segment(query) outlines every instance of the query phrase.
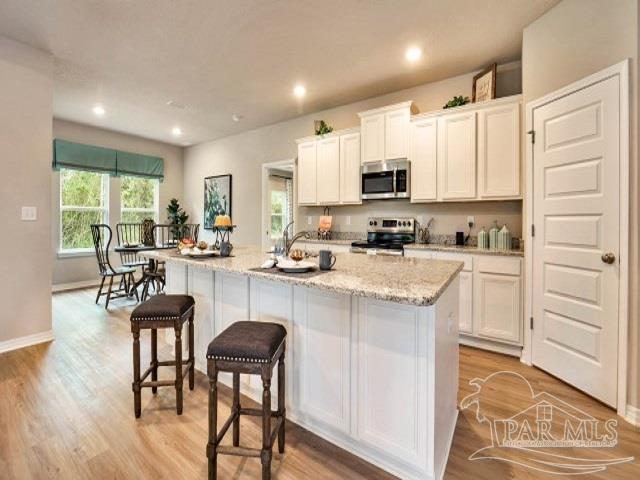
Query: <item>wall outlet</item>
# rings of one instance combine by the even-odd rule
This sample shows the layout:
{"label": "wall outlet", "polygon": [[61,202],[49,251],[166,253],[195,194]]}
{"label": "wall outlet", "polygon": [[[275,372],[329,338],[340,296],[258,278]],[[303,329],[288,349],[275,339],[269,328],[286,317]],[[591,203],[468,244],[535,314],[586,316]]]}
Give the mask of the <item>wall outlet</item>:
{"label": "wall outlet", "polygon": [[307,216],[307,223],[308,225],[312,225],[312,216]]}
{"label": "wall outlet", "polygon": [[36,221],[37,219],[37,207],[31,206],[23,206],[21,210],[21,220],[24,221]]}
{"label": "wall outlet", "polygon": [[352,216],[349,215],[345,216],[345,225],[351,225],[351,217]]}
{"label": "wall outlet", "polygon": [[467,225],[470,225],[468,226],[473,227],[475,224],[475,220],[474,216],[468,216],[467,219]]}

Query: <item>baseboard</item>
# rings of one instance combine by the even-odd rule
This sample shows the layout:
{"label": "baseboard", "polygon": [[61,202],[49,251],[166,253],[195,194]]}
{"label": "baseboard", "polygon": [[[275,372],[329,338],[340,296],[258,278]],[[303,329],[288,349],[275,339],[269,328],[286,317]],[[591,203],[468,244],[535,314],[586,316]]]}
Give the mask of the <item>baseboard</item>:
{"label": "baseboard", "polygon": [[74,290],[92,287],[98,287],[100,282],[96,279],[91,279],[93,280],[88,280],[76,282],[57,284],[52,285],[52,293],[56,293],[65,291]]}
{"label": "baseboard", "polygon": [[494,341],[487,339],[469,336],[460,333],[459,338],[459,344],[491,351],[521,358],[522,346]]}
{"label": "baseboard", "polygon": [[42,332],[5,341],[0,342],[0,353],[11,351],[46,342],[54,340],[53,329],[48,331]]}
{"label": "baseboard", "polygon": [[625,414],[623,418],[628,422],[636,426],[640,426],[640,408],[627,404]]}

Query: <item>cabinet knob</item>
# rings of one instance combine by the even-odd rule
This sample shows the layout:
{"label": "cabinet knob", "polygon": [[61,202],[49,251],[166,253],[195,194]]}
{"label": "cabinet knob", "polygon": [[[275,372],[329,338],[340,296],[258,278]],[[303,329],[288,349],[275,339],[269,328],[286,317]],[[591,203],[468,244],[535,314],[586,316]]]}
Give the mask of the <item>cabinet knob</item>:
{"label": "cabinet knob", "polygon": [[609,252],[602,254],[601,258],[603,262],[608,264],[612,264],[614,263],[616,258],[614,254],[610,252]]}

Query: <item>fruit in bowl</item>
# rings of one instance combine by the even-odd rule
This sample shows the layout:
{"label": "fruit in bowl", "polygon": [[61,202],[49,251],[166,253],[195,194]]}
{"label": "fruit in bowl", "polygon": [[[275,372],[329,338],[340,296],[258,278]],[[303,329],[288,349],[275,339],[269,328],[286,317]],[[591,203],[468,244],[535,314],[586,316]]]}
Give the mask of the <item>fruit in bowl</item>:
{"label": "fruit in bowl", "polygon": [[199,241],[197,245],[198,248],[202,250],[206,250],[208,249],[208,245],[207,242],[203,241]]}

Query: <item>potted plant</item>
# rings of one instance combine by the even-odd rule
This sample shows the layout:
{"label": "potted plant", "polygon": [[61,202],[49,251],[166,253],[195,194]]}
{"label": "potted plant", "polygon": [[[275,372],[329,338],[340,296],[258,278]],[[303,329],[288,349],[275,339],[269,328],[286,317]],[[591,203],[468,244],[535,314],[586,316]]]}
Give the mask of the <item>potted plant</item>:
{"label": "potted plant", "polygon": [[181,225],[185,225],[189,217],[189,216],[179,204],[178,200],[176,198],[172,198],[166,210],[167,210],[168,220],[170,224],[175,225],[172,229],[172,233],[176,239],[182,239],[184,229],[179,226]]}

